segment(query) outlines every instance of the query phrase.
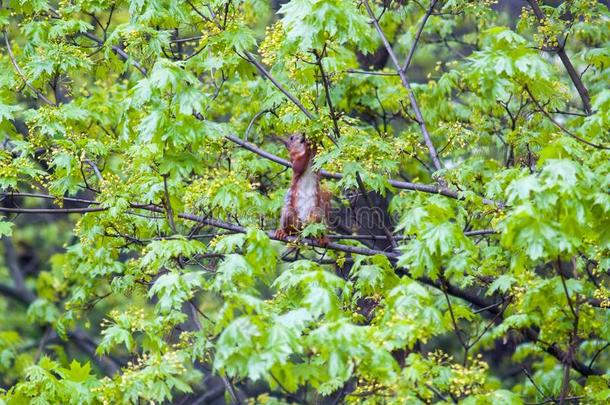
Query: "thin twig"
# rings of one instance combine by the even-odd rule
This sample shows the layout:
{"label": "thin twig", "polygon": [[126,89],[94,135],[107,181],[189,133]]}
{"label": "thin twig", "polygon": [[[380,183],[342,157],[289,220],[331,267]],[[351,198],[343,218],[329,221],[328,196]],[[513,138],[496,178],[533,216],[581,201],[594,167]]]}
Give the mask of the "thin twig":
{"label": "thin twig", "polygon": [[368,71],[369,70],[348,69],[344,71],[347,73],[354,74],[372,75],[381,76],[398,76],[398,73],[388,72]]}
{"label": "thin twig", "polygon": [[549,398],[548,395],[546,395],[535,381],[527,369],[524,367],[522,369],[528,379],[532,384],[536,390],[537,390],[544,400],[548,399]]}
{"label": "thin twig", "polygon": [[527,85],[524,88],[540,112],[542,112],[555,126],[568,135],[573,138],[581,142],[598,149],[610,150],[610,146],[601,145],[590,142],[573,133],[563,126],[556,121],[543,107],[539,102],[533,95]]}
{"label": "thin twig", "polygon": [[[490,320],[488,322],[481,333],[476,337],[473,341],[469,342],[469,348],[471,348],[483,338],[483,337],[495,323],[503,314],[508,306],[510,302],[510,298],[504,302],[505,303],[504,307]],[[478,326],[477,328],[477,333],[478,331]]]}
{"label": "thin twig", "polygon": [[[131,64],[145,76],[147,76],[147,69],[144,67],[137,61],[133,59],[130,59],[129,55],[120,47],[116,45],[112,45],[111,48],[119,57],[126,61],[130,61]],[[83,33],[79,34],[97,43],[102,47],[105,43],[103,40],[88,32]]]}
{"label": "thin twig", "polygon": [[[457,321],[455,317],[450,299],[446,288],[442,289],[444,296],[445,296],[454,330],[459,340],[465,351],[464,357],[464,361],[466,361],[466,354],[468,350],[468,345],[463,337],[462,338],[461,331],[457,325]],[[444,285],[447,283],[443,280],[442,283]]]}
{"label": "thin twig", "polygon": [[273,110],[269,109],[263,109],[254,115],[252,119],[250,121],[245,132],[244,137],[245,141],[248,141],[249,134],[256,121],[260,117],[264,114],[266,113],[273,112]]}
{"label": "thin twig", "polygon": [[248,51],[244,51],[245,57],[248,61],[254,65],[261,73],[264,76],[273,83],[276,88],[277,88],[287,97],[310,119],[314,120],[314,115],[293,95],[271,75],[259,61]]}
{"label": "thin twig", "polygon": [[596,351],[589,364],[588,367],[591,368],[598,357],[601,353],[609,347],[610,347],[610,343],[606,343],[603,347]]}
{"label": "thin twig", "polygon": [[164,191],[164,195],[165,199],[164,203],[166,210],[166,215],[171,229],[175,234],[177,233],[176,226],[174,220],[174,215],[170,199],[167,182],[168,175],[163,175]]}
{"label": "thin twig", "polygon": [[402,69],[406,72],[409,67],[413,57],[420,38],[426,23],[433,12],[433,10],[438,1],[439,0],[432,0],[430,5],[424,16],[413,43],[406,58]]}
{"label": "thin twig", "polygon": [[437,171],[443,169],[435,147],[432,141],[423,117],[407,76],[400,64],[392,47],[380,26],[378,21],[371,8],[368,0],[364,0],[363,3],[371,19],[373,24],[383,43],[391,59],[395,66],[403,85],[407,91],[412,108],[415,113],[417,123],[420,127],[426,145],[429,151],[434,166]]}
{"label": "thin twig", "polygon": [[85,159],[84,162],[85,163],[89,165],[92,169],[99,181],[102,182],[103,180],[103,178],[101,172],[97,166],[96,163],[89,159]]}
{"label": "thin twig", "polygon": [[6,30],[4,30],[3,33],[6,46],[9,57],[17,73],[21,78],[26,86],[32,90],[39,98],[49,105],[54,105],[54,103],[52,102],[40,91],[30,84],[25,75],[17,63],[11,48],[10,44]]}

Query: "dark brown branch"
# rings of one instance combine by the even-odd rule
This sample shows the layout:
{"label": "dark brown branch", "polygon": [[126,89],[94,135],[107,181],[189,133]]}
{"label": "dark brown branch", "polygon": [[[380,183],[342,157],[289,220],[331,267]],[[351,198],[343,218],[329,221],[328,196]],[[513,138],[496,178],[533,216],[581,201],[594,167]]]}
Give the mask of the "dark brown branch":
{"label": "dark brown branch", "polygon": [[249,134],[255,123],[262,115],[266,113],[273,112],[273,110],[269,109],[263,109],[254,115],[252,119],[250,121],[248,125],[244,135],[244,139],[247,141],[249,136]]}
{"label": "dark brown branch", "polygon": [[35,295],[31,291],[27,289],[21,267],[19,265],[16,251],[10,238],[3,236],[2,240],[5,256],[5,261],[16,289],[23,297],[26,301],[31,302],[35,299]]}
{"label": "dark brown branch", "polygon": [[[60,200],[74,202],[78,202],[93,205],[99,205],[100,202],[92,200],[82,199],[67,197],[58,197],[46,194],[13,192],[8,193],[0,193],[0,196],[21,197],[29,197],[53,200]],[[387,236],[381,235],[326,235],[330,239],[339,239],[360,240],[383,239],[387,239]],[[493,229],[480,229],[482,230],[465,231],[464,236],[481,236],[497,234],[498,232]],[[189,239],[205,238],[209,238],[219,235],[216,233],[211,234],[189,235]],[[149,239],[139,239],[140,242],[149,242],[153,240],[161,240],[174,239],[170,236],[166,237],[162,237]],[[397,240],[407,240],[411,238],[410,236],[400,235],[392,235],[393,238]],[[59,211],[61,209],[58,208],[53,210]],[[61,214],[66,212],[57,212]],[[158,220],[163,217],[157,217]]]}
{"label": "dark brown branch", "polygon": [[103,180],[103,177],[96,163],[89,159],[85,159],[84,162],[85,163],[89,165],[93,171],[100,182],[104,181]]}
{"label": "dark brown branch", "polygon": [[598,350],[596,352],[589,363],[588,367],[591,368],[600,354],[609,347],[610,347],[610,343],[607,343]]}
{"label": "dark brown branch", "polygon": [[549,398],[543,391],[535,381],[529,372],[526,368],[522,368],[525,374],[528,379],[532,384],[536,390],[545,400]]}
{"label": "dark brown branch", "polygon": [[[565,51],[565,43],[556,49],[557,53],[577,91],[582,101],[585,110],[588,115],[592,113],[589,94],[581,79],[580,75],[578,74]],[[546,16],[540,7],[537,0],[528,0],[528,2],[532,8],[534,14],[539,21],[542,22],[546,20]]]}
{"label": "dark brown branch", "polygon": [[166,211],[166,216],[171,229],[175,235],[177,232],[176,226],[174,220],[174,214],[170,199],[169,191],[168,190],[167,179],[168,175],[163,175],[164,193],[164,199],[165,199],[164,203]]}
{"label": "dark brown branch", "polygon": [[36,193],[18,192],[6,192],[4,193],[0,193],[0,196],[8,197],[12,199],[16,197],[29,197],[45,199],[52,200],[60,200],[70,202],[74,202],[87,204],[94,205],[99,205],[101,202],[90,200],[77,198],[67,197],[57,197],[52,195]]}
{"label": "dark brown branch", "polygon": [[321,54],[314,53],[316,57],[316,63],[319,69],[322,80],[323,86],[325,93],[326,102],[329,109],[331,119],[333,123],[333,126],[336,138],[340,138],[340,130],[338,124],[338,117],[335,111],[330,92],[330,84],[327,76],[324,70],[322,61],[323,57],[324,49]]}
{"label": "dark brown branch", "polygon": [[468,231],[464,232],[464,235],[469,236],[482,236],[496,234],[499,232],[493,229],[481,229],[483,230],[478,230]]}
{"label": "dark brown branch", "polygon": [[[464,362],[466,362],[468,349],[468,346],[457,323],[454,313],[450,298],[447,292],[446,288],[443,288],[443,293],[445,297],[453,327],[456,335],[460,343],[464,349]],[[447,285],[445,282],[443,284]]]}
{"label": "dark brown branch", "polygon": [[107,208],[101,207],[94,207],[72,208],[16,208],[0,207],[0,212],[8,213],[27,214],[62,214],[79,213],[98,212],[107,210]]}
{"label": "dark brown branch", "polygon": [[352,74],[358,74],[378,76],[398,76],[398,73],[386,72],[381,72],[364,70],[350,69],[349,69],[344,72]]}
{"label": "dark brown branch", "polygon": [[2,295],[10,298],[23,304],[28,305],[33,301],[21,291],[20,291],[15,288],[0,284],[0,295]]}
{"label": "dark brown branch", "polygon": [[[601,369],[593,368],[588,367],[583,363],[576,359],[572,358],[570,362],[571,368],[575,370],[584,376],[595,375],[603,375],[604,373]],[[543,348],[543,350],[557,359],[561,362],[563,362],[563,359],[567,358],[567,353],[560,349],[554,344]],[[538,342],[538,332],[531,328],[529,328],[524,330],[525,336],[530,340],[534,342]]]}
{"label": "dark brown branch", "polygon": [[501,310],[490,320],[489,320],[481,333],[471,341],[469,343],[468,347],[471,348],[480,341],[483,337],[490,329],[496,322],[498,320],[502,317],[506,309],[510,303],[510,298],[506,299]]}

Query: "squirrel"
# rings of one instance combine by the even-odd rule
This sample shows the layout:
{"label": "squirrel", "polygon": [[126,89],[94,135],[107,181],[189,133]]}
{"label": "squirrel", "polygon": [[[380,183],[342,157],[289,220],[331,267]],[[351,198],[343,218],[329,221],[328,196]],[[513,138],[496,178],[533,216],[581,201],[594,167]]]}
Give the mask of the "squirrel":
{"label": "squirrel", "polygon": [[[280,222],[280,228],[276,230],[275,237],[279,239],[284,239],[289,235],[296,235],[307,223],[316,222],[327,222],[329,218],[331,193],[321,186],[319,173],[313,171],[312,164],[317,148],[308,141],[302,133],[295,133],[289,137],[286,143],[289,153],[293,171],[291,184],[285,196]],[[317,241],[322,244],[328,244],[328,238],[324,236]]]}

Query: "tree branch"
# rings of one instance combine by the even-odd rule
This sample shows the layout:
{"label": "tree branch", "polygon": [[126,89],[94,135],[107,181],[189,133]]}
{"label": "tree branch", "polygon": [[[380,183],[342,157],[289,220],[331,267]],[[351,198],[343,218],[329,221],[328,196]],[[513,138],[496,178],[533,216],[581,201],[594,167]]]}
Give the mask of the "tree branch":
{"label": "tree branch", "polygon": [[[432,185],[426,185],[390,179],[387,181],[395,188],[422,192],[441,195],[454,199],[463,200],[457,192],[450,190],[445,187],[440,187]],[[225,138],[261,156],[287,167],[291,167],[290,162],[263,150],[248,142],[244,141],[238,137],[233,135],[227,135]],[[294,103],[303,111],[308,118],[312,119],[313,115],[290,93],[273,78],[265,68],[247,51],[246,55],[250,59],[251,63],[255,64],[261,73],[271,81]],[[343,177],[341,174],[328,172],[322,169],[320,173],[324,178],[340,179]],[[495,206],[503,208],[505,203],[483,198],[482,198],[482,202],[487,205]],[[120,47],[116,53],[125,61],[129,61],[129,56]],[[103,41],[91,34],[85,33],[84,35],[102,45]],[[195,115],[198,119],[203,120],[203,116],[196,112]],[[136,67],[141,66],[137,61],[132,61]],[[147,74],[144,68],[143,74]]]}
{"label": "tree branch", "polygon": [[293,95],[271,75],[259,61],[248,51],[244,51],[246,59],[258,69],[262,75],[272,82],[275,87],[277,88],[292,102],[310,119],[312,120],[315,118],[313,114]]}
{"label": "tree branch", "polygon": [[[326,101],[334,128],[336,139],[340,138],[341,135],[338,123],[338,117],[335,111],[330,92],[330,84],[327,76],[324,70],[322,61],[324,49],[321,54],[314,52],[316,57],[316,63],[319,69],[325,93]],[[373,205],[369,195],[359,172],[356,172],[356,179],[358,187],[366,203],[370,209],[373,209]],[[392,234],[383,221],[382,219],[376,218],[376,222],[378,222],[378,226],[382,229],[387,239],[390,243],[393,249],[396,249],[398,246],[392,235]]]}
{"label": "tree branch", "polygon": [[32,85],[29,82],[22,71],[17,63],[11,48],[10,44],[6,30],[4,30],[3,33],[6,46],[8,54],[12,64],[14,67],[17,73],[21,78],[26,86],[32,90],[39,98],[49,105],[54,105],[54,103],[47,98],[41,91],[37,89]]}
{"label": "tree branch", "polygon": [[[97,201],[67,197],[59,197],[45,194],[33,193],[10,192],[8,193],[0,193],[0,196],[21,197],[29,197],[53,200],[73,201],[93,205],[100,205],[101,203]],[[387,239],[387,236],[379,235],[346,235],[341,234],[337,235],[328,235],[328,239],[343,239],[358,240],[381,239]],[[497,234],[498,231],[491,229],[482,229],[480,230],[465,231],[463,235],[472,237],[477,236],[483,236]],[[189,238],[193,239],[200,238],[208,238],[218,235],[216,234],[204,234],[200,235],[189,235]],[[153,240],[162,240],[172,239],[172,236],[147,239],[140,239],[141,242],[149,242]],[[392,238],[399,240],[407,240],[411,237],[403,235],[392,235]],[[57,212],[61,214],[66,212]],[[0,211],[4,208],[0,207]],[[58,207],[56,211],[60,210]],[[39,212],[33,212],[34,214]]]}
{"label": "tree branch", "polygon": [[[561,61],[563,64],[581,99],[585,110],[588,116],[592,113],[589,94],[587,89],[584,85],[579,74],[578,74],[565,51],[565,44],[564,44],[556,49],[556,51],[559,56]],[[537,19],[541,22],[546,20],[546,16],[540,7],[537,0],[528,0],[528,1]]]}
{"label": "tree branch", "polygon": [[176,227],[174,220],[174,214],[173,209],[171,204],[167,181],[168,175],[163,175],[164,193],[164,199],[166,215],[170,227],[174,234],[178,233]]}
{"label": "tree branch", "polygon": [[415,38],[413,43],[405,60],[402,70],[405,72],[407,71],[409,67],[413,57],[420,38],[422,34],[424,28],[429,18],[432,14],[435,6],[439,0],[432,0],[430,5],[424,16]]}
{"label": "tree branch", "polygon": [[104,207],[94,207],[72,208],[16,208],[0,207],[0,212],[8,213],[27,214],[62,214],[79,213],[98,212],[108,210]]}
{"label": "tree branch", "polygon": [[[120,47],[116,45],[112,45],[111,48],[119,57],[126,61],[128,61],[138,70],[145,76],[147,76],[147,69],[141,65],[138,61],[131,59],[130,61],[129,55]],[[97,43],[102,47],[105,43],[103,40],[88,32],[84,32],[79,34]]]}
{"label": "tree branch", "polygon": [[364,0],[363,3],[371,19],[374,26],[389,54],[391,59],[394,64],[404,87],[407,90],[411,106],[415,114],[417,122],[420,127],[426,145],[435,168],[437,171],[443,169],[435,147],[433,144],[418,104],[413,92],[407,76],[400,64],[392,47],[380,26],[378,21],[371,8],[368,0]]}
{"label": "tree branch", "polygon": [[[391,179],[388,179],[388,183],[397,189],[401,189],[424,192],[425,193],[436,194],[455,199],[461,200],[465,199],[459,193],[440,186],[415,183]],[[234,135],[227,135],[225,138],[252,152],[286,167],[291,167],[290,162],[266,151],[249,142],[245,141]],[[324,170],[320,170],[320,174],[326,178],[339,180],[343,178],[343,174],[329,172]],[[505,203],[485,198],[480,199],[483,204],[495,206],[504,209]]]}
{"label": "tree branch", "polygon": [[[408,269],[396,266],[397,261],[400,257],[400,253],[382,251],[363,247],[344,245],[332,242],[325,244],[320,244],[317,240],[307,239],[301,239],[293,236],[289,236],[282,240],[276,238],[273,230],[266,233],[270,239],[277,240],[284,243],[299,243],[303,245],[368,256],[377,255],[382,255],[388,258],[393,264],[398,275],[409,275]],[[464,290],[447,283],[441,283],[438,279],[434,280],[426,276],[416,277],[417,281],[441,291],[445,291],[451,295],[463,299],[473,305],[494,314],[499,313],[498,305],[482,297],[482,295]],[[244,233],[248,230],[244,227],[215,219],[186,213],[179,213],[178,217],[184,219],[227,230],[237,233]],[[590,368],[574,358],[570,361],[571,367],[583,375],[602,375],[604,371],[594,368]],[[553,344],[543,349],[548,353],[563,362],[567,354]],[[149,204],[140,204],[130,203],[132,209],[141,209],[162,214],[164,213],[163,208]],[[14,297],[24,302],[28,301],[23,295],[8,287],[0,285],[0,293]],[[534,342],[538,342],[538,332],[531,328],[524,330],[526,337]],[[0,212],[6,208],[0,207]],[[100,206],[100,210],[107,209]]]}
{"label": "tree branch", "polygon": [[19,265],[16,253],[11,239],[3,235],[2,240],[5,256],[5,261],[16,289],[23,297],[26,301],[31,302],[35,299],[35,295],[31,291],[27,289],[22,271]]}
{"label": "tree branch", "polygon": [[555,126],[568,135],[573,138],[581,142],[598,149],[610,150],[610,147],[593,143],[588,141],[573,133],[563,126],[556,121],[543,107],[539,102],[533,95],[526,85],[524,88],[536,106],[538,107],[539,111],[543,113]]}

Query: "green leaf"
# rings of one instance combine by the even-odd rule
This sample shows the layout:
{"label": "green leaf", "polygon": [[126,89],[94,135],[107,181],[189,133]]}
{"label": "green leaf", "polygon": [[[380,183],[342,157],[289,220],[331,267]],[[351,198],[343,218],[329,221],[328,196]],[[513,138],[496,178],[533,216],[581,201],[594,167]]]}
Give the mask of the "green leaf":
{"label": "green leaf", "polygon": [[0,237],[5,236],[6,236],[10,237],[12,233],[12,229],[14,225],[14,223],[5,221],[0,221]]}
{"label": "green leaf", "polygon": [[21,110],[21,107],[17,105],[8,105],[0,103],[0,125],[3,121],[8,120],[12,120],[14,117],[14,113]]}

